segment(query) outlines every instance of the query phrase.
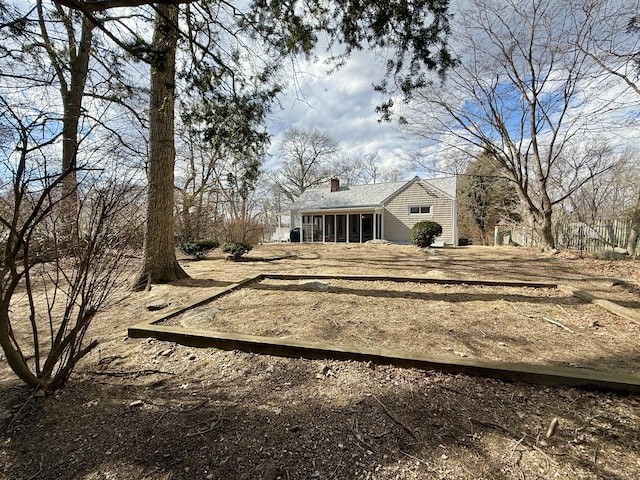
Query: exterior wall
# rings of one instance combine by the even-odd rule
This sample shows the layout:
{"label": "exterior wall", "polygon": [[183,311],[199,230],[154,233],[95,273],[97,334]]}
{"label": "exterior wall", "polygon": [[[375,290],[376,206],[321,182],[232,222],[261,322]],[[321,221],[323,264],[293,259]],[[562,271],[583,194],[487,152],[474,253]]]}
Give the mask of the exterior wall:
{"label": "exterior wall", "polygon": [[[436,241],[440,240],[447,244],[457,244],[455,225],[455,200],[445,196],[437,197],[431,196],[423,186],[415,182],[387,203],[384,215],[384,239],[398,243],[410,243],[410,230],[417,222],[428,220],[436,222],[442,226],[443,232],[441,236],[437,237]],[[431,214],[409,214],[409,206],[431,205]]]}

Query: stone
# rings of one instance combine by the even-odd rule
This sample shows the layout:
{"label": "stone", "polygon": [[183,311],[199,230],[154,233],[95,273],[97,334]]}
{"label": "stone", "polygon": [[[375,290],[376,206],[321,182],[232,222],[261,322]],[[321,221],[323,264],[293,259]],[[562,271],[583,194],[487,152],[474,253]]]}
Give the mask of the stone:
{"label": "stone", "polygon": [[148,299],[145,303],[145,308],[150,311],[158,311],[166,308],[171,305],[171,303],[166,295],[162,297],[152,297]]}
{"label": "stone", "polygon": [[156,311],[161,310],[168,307],[171,303],[169,298],[169,294],[168,287],[163,285],[152,285],[152,286],[147,299],[145,303],[145,308],[150,311]]}
{"label": "stone", "polygon": [[208,305],[198,307],[188,310],[180,315],[179,320],[181,325],[187,328],[206,329],[210,327],[215,317],[220,311],[218,308]]}
{"label": "stone", "polygon": [[325,291],[329,289],[329,285],[327,283],[319,281],[301,281],[300,280],[299,285],[306,289],[320,291]]}
{"label": "stone", "polygon": [[2,422],[9,419],[11,416],[11,411],[6,409],[0,408],[0,422]]}

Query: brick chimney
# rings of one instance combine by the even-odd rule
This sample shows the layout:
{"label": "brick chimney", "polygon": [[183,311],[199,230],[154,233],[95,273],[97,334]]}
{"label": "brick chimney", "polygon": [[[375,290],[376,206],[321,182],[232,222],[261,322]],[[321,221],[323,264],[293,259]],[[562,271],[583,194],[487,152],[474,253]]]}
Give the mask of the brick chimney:
{"label": "brick chimney", "polygon": [[332,178],[331,181],[331,192],[335,192],[339,190],[340,183],[338,178]]}

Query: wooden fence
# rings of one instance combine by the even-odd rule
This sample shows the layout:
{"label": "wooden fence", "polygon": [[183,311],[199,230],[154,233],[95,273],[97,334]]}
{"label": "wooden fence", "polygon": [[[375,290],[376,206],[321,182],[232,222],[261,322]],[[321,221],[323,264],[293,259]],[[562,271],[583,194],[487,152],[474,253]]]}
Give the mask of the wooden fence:
{"label": "wooden fence", "polygon": [[554,227],[556,245],[561,248],[572,249],[586,251],[593,251],[618,248],[626,249],[627,241],[631,228],[632,224],[630,220],[601,220],[589,224],[582,222],[557,222]]}

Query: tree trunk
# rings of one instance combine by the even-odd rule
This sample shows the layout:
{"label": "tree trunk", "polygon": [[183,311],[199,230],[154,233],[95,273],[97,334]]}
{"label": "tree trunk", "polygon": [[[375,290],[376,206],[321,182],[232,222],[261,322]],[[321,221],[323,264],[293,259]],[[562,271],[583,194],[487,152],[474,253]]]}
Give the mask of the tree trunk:
{"label": "tree trunk", "polygon": [[175,253],[173,217],[174,199],[174,166],[175,162],[174,123],[175,61],[177,41],[178,6],[159,3],[157,7],[153,44],[154,55],[151,64],[149,157],[148,166],[148,192],[143,265],[134,284],[134,289],[143,289],[147,283],[168,283],[188,276],[178,263]]}
{"label": "tree trunk", "polygon": [[553,234],[552,223],[552,211],[544,211],[541,216],[541,249],[544,251],[555,251],[555,239]]}
{"label": "tree trunk", "polygon": [[0,306],[0,346],[5,355],[6,361],[14,373],[23,381],[27,384],[34,387],[42,387],[46,385],[44,381],[35,376],[28,366],[24,357],[12,340],[10,330],[9,313],[10,309],[8,305],[13,292],[5,293]]}
{"label": "tree trunk", "polygon": [[632,217],[632,222],[631,229],[629,235],[627,239],[627,251],[629,255],[633,256],[635,252],[640,234],[640,193]]}
{"label": "tree trunk", "polygon": [[60,236],[59,241],[66,246],[72,243],[77,239],[78,232],[77,217],[78,207],[77,176],[78,128],[82,111],[82,105],[89,69],[93,36],[94,24],[85,17],[81,18],[80,39],[76,40],[75,22],[73,18],[73,12],[65,14],[61,19],[66,28],[67,40],[67,60],[60,52],[56,51],[55,43],[49,36],[43,11],[42,0],[37,4],[41,32],[45,48],[60,84],[60,90],[63,107],[62,130],[62,170],[64,177],[62,181],[62,197],[60,205],[61,221],[59,232]]}

